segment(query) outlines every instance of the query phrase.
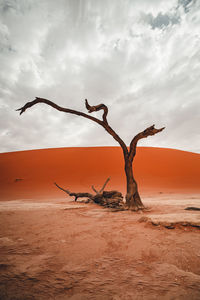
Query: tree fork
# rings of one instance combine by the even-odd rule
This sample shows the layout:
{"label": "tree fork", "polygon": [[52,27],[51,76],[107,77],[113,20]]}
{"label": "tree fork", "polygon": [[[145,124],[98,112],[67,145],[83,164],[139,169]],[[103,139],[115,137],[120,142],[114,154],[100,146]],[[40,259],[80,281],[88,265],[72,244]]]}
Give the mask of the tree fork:
{"label": "tree fork", "polygon": [[50,106],[59,111],[72,114],[86,118],[91,120],[102,126],[119,144],[121,147],[123,152],[125,165],[125,171],[127,184],[126,203],[127,207],[132,210],[144,209],[144,206],[139,195],[137,184],[133,176],[133,172],[132,167],[133,160],[136,154],[136,149],[138,141],[143,138],[154,135],[162,131],[165,127],[158,129],[155,128],[155,125],[150,126],[143,131],[137,134],[132,140],[130,144],[129,149],[124,142],[114,130],[112,129],[107,120],[108,110],[107,105],[101,104],[94,106],[90,106],[86,98],[85,102],[85,106],[89,113],[96,111],[103,110],[102,120],[91,116],[82,112],[78,111],[72,109],[64,108],[47,99],[36,97],[36,99],[32,101],[28,102],[22,107],[16,110],[20,111],[20,115],[25,112],[29,108],[30,108],[36,104],[40,103],[44,103]]}

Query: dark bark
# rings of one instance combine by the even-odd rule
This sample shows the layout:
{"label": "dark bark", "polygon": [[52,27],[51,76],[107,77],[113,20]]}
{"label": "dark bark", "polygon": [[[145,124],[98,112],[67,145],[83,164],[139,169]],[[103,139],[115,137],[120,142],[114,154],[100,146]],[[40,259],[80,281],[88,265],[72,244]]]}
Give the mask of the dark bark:
{"label": "dark bark", "polygon": [[136,150],[137,144],[139,140],[155,134],[164,130],[164,127],[157,130],[154,126],[156,125],[152,125],[136,135],[132,140],[130,144],[128,157],[124,155],[125,165],[125,170],[127,185],[126,204],[128,208],[134,210],[143,209],[144,207],[139,194],[137,183],[133,175],[133,170],[132,163],[133,165],[133,160],[136,154]]}
{"label": "dark bark", "polygon": [[56,183],[54,183],[58,188],[66,193],[70,196],[74,196],[76,198],[73,200],[77,201],[78,198],[87,198],[86,203],[89,202],[95,202],[95,203],[105,207],[111,208],[124,209],[123,197],[121,193],[117,191],[105,191],[103,190],[105,187],[107,183],[110,178],[108,178],[101,189],[100,192],[96,191],[96,195],[90,194],[91,193],[87,193],[77,192],[79,193],[71,192],[61,187]]}
{"label": "dark bark", "polygon": [[196,207],[188,207],[184,209],[186,210],[199,211],[200,211],[200,208]]}
{"label": "dark bark", "polygon": [[98,191],[95,189],[93,185],[92,186],[93,191],[97,194],[101,194],[104,190],[106,186],[110,179],[111,178],[107,178],[101,189]]}
{"label": "dark bark", "polygon": [[127,186],[126,200],[126,204],[129,209],[136,210],[144,208],[144,206],[139,195],[137,184],[134,178],[133,173],[132,166],[132,162],[128,159],[126,160],[125,161],[125,170]]}
{"label": "dark bark", "polygon": [[[136,154],[136,149],[138,141],[143,138],[156,134],[165,128],[156,129],[153,125],[147,128],[143,131],[137,134],[132,140],[128,149],[124,142],[119,136],[110,126],[107,120],[108,110],[107,105],[101,104],[94,106],[90,106],[86,98],[85,105],[89,113],[96,111],[103,110],[102,120],[96,118],[81,112],[74,110],[66,108],[61,107],[56,104],[48,99],[40,98],[36,97],[36,99],[32,101],[25,104],[24,106],[16,110],[20,111],[20,115],[26,111],[29,108],[36,104],[40,103],[44,103],[60,111],[84,117],[93,121],[100,125],[118,142],[122,149],[124,158],[125,166],[125,170],[127,185],[126,202],[128,209],[136,210],[144,208],[144,206],[140,198],[136,181],[135,180],[133,174],[132,166],[133,160]],[[96,190],[93,186],[93,189],[96,193]]]}
{"label": "dark bark", "polygon": [[77,193],[71,192],[68,190],[66,190],[58,185],[57,183],[54,183],[58,188],[65,192],[70,196],[74,196],[76,198],[73,200],[77,201],[78,198],[91,198],[92,200],[93,195],[89,193]]}

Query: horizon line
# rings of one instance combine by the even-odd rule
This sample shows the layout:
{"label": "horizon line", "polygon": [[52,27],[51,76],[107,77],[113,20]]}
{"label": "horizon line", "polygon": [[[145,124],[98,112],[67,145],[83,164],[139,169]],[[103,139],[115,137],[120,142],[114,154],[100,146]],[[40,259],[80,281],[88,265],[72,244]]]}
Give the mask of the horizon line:
{"label": "horizon line", "polygon": [[[35,151],[47,150],[60,149],[67,149],[84,148],[122,148],[119,146],[71,146],[69,147],[53,147],[41,148],[29,149],[19,150],[3,152],[0,152],[0,154],[4,154],[20,152]],[[195,154],[200,154],[200,152],[196,152],[189,150],[185,150],[174,148],[167,147],[163,147],[159,146],[160,147],[152,146],[137,146],[137,148],[151,148],[160,149],[173,150],[178,151],[187,152]]]}

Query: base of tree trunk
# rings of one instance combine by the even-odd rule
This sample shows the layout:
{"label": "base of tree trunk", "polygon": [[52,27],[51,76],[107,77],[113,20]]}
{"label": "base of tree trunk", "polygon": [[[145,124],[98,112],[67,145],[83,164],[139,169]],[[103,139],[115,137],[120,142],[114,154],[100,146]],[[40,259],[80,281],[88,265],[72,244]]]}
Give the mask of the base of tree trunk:
{"label": "base of tree trunk", "polygon": [[143,210],[145,209],[145,207],[142,202],[138,192],[134,193],[136,194],[127,194],[126,197],[126,205],[127,209],[134,211]]}
{"label": "base of tree trunk", "polygon": [[134,211],[145,210],[146,208],[143,204],[141,200],[138,192],[132,195],[133,194],[127,194],[126,197],[126,203],[124,203],[123,198],[123,196],[121,192],[115,190],[111,191],[103,191],[105,184],[104,185],[102,189],[98,192],[92,187],[96,194],[87,193],[79,192],[80,193],[71,192],[61,187],[56,183],[54,183],[57,187],[69,195],[69,196],[74,197],[74,201],[78,201],[78,198],[84,198],[84,203],[95,203],[101,206],[118,210],[130,210]]}

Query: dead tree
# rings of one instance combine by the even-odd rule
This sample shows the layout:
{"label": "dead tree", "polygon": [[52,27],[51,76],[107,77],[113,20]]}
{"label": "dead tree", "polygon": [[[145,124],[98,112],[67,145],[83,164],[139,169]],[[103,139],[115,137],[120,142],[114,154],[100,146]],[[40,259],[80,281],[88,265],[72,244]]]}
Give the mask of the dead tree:
{"label": "dead tree", "polygon": [[102,104],[94,106],[90,106],[86,98],[85,105],[89,113],[96,111],[103,110],[102,120],[79,111],[61,107],[56,104],[48,99],[40,98],[36,97],[36,99],[32,101],[27,103],[22,107],[16,110],[20,111],[20,115],[26,111],[29,108],[39,103],[44,103],[52,107],[57,110],[64,112],[84,117],[93,121],[100,125],[118,142],[122,149],[124,158],[124,163],[126,178],[127,186],[126,197],[126,204],[129,209],[134,210],[143,209],[144,207],[142,202],[138,191],[138,187],[136,181],[134,177],[132,168],[133,160],[136,154],[136,150],[137,144],[139,140],[156,134],[162,131],[165,127],[158,129],[155,128],[155,125],[150,126],[143,131],[137,134],[132,140],[128,148],[123,140],[119,136],[111,127],[108,123],[107,118],[108,113],[108,109],[106,105]]}

